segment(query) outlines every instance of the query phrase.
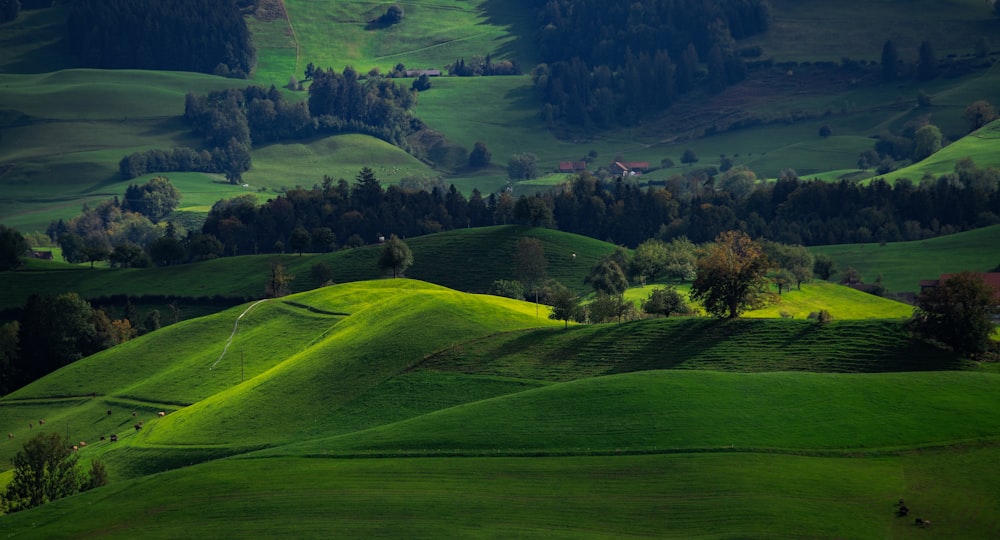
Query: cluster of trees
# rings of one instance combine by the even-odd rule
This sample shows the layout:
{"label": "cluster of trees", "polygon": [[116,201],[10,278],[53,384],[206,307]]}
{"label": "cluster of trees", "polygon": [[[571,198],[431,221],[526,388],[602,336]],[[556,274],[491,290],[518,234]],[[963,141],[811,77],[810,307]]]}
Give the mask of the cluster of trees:
{"label": "cluster of trees", "polygon": [[485,57],[479,56],[473,56],[467,63],[464,57],[445,67],[451,76],[469,77],[470,76],[496,76],[519,75],[522,73],[520,66],[516,61],[508,60],[502,60],[495,63],[488,53]]}
{"label": "cluster of trees", "polygon": [[[684,237],[667,243],[654,238],[646,240],[630,253],[621,247],[597,261],[584,280],[595,291],[595,299],[586,306],[579,306],[579,297],[546,276],[547,262],[542,242],[526,236],[519,239],[512,257],[516,264],[516,279],[497,279],[491,286],[489,294],[546,303],[553,306],[553,319],[596,323],[640,317],[632,302],[625,300],[624,294],[630,285],[665,278],[671,282],[692,281],[691,300],[700,302],[708,313],[721,317],[737,317],[746,310],[761,306],[772,299],[771,286],[775,285],[780,290],[812,280],[815,260],[803,246],[753,240],[744,232],[727,230],[711,241],[697,246]],[[642,304],[643,312],[656,316],[692,313],[692,309],[674,286],[656,287]]]}
{"label": "cluster of trees", "polygon": [[558,191],[537,196],[551,212],[557,228],[633,247],[649,236],[667,239],[685,236],[696,242],[707,242],[720,232],[732,229],[744,230],[756,238],[767,238],[787,243],[808,245],[913,240],[1000,223],[1000,169],[978,167],[970,159],[958,162],[953,173],[916,184],[904,178],[891,185],[878,179],[866,185],[846,182],[804,181],[788,170],[775,182],[759,182],[751,171],[738,167],[722,173],[712,170],[698,170],[667,179],[664,189],[644,189],[621,179],[601,180],[585,172],[575,176]]}
{"label": "cluster of trees", "polygon": [[[601,179],[587,172],[568,177],[566,183],[550,192],[515,198],[506,190],[486,196],[476,190],[467,198],[453,186],[404,182],[384,189],[372,170],[364,168],[353,183],[327,178],[311,189],[295,188],[261,205],[252,194],[216,202],[200,231],[187,232],[162,220],[176,205],[176,192],[166,179],[154,179],[142,186],[129,186],[124,201],[105,201],[70,221],[52,223],[47,232],[61,246],[68,261],[78,262],[111,259],[115,266],[161,265],[208,259],[226,255],[305,251],[324,252],[340,247],[359,247],[391,233],[407,238],[457,228],[517,223],[561,229],[635,248],[649,238],[667,241],[684,237],[696,243],[708,242],[723,231],[738,229],[756,237],[789,244],[817,245],[914,240],[1000,223],[1000,170],[977,167],[969,158],[958,162],[953,173],[916,184],[904,178],[891,185],[878,179],[868,184],[801,180],[788,170],[775,182],[761,182],[745,167],[735,167],[721,173],[712,169],[695,170],[668,179],[663,186],[644,187],[621,177]],[[518,175],[531,174],[532,155],[523,155],[509,163]]]}
{"label": "cluster of trees", "polygon": [[42,432],[25,443],[20,451],[13,457],[13,478],[0,495],[0,508],[5,514],[29,509],[82,491],[86,491],[107,484],[109,480],[104,464],[98,460],[92,460],[89,473],[83,475],[78,468],[78,456],[71,448],[70,443],[57,432]]}
{"label": "cluster of trees", "polygon": [[178,206],[181,196],[178,190],[165,177],[156,177],[141,185],[128,185],[122,201],[116,197],[93,206],[85,205],[81,214],[68,221],[60,220],[51,222],[46,231],[48,237],[62,248],[63,258],[69,262],[96,262],[110,259],[113,266],[128,267],[149,266],[152,262],[150,254],[156,255],[158,245],[163,243],[163,238],[183,235],[172,223],[165,223],[161,220],[169,215]]}
{"label": "cluster of trees", "polygon": [[233,183],[240,183],[242,174],[252,166],[250,151],[252,146],[282,140],[303,138],[323,133],[358,132],[375,136],[409,151],[406,136],[423,127],[407,111],[415,102],[414,93],[384,77],[372,76],[362,80],[353,68],[345,68],[342,73],[318,69],[311,65],[307,73],[313,79],[308,102],[289,101],[273,86],[269,89],[257,86],[211,92],[206,95],[188,94],[186,98],[184,119],[203,140],[204,149],[176,148],[170,151],[150,150],[125,156],[119,163],[120,173],[125,179],[156,171],[196,171],[222,173]]}
{"label": "cluster of trees", "polygon": [[256,63],[256,52],[251,35],[238,5],[232,0],[205,2],[198,0],[153,0],[141,2],[130,0],[76,0],[70,4],[70,12],[67,19],[67,41],[69,50],[74,51],[84,66],[116,69],[120,68],[189,71],[245,78],[251,73]]}
{"label": "cluster of trees", "polygon": [[142,318],[133,307],[130,314],[114,319],[104,309],[96,308],[76,293],[65,293],[56,295],[30,295],[17,319],[0,325],[0,394],[4,394],[84,357],[127,341],[136,336],[158,329],[161,325],[158,310],[150,311]]}
{"label": "cluster of trees", "polygon": [[715,92],[743,79],[747,70],[734,41],[764,32],[771,26],[771,7],[765,0],[736,0],[714,1],[670,0],[651,3],[636,3],[623,0],[605,1],[550,0],[539,4],[537,15],[539,49],[542,62],[533,73],[535,87],[543,97],[545,120],[564,122],[575,125],[605,127],[636,122],[646,113],[663,110],[672,104],[676,96],[700,87]]}
{"label": "cluster of trees", "polygon": [[212,236],[222,242],[226,255],[261,253],[289,250],[296,252],[306,251],[327,252],[338,246],[356,247],[375,242],[381,236],[392,234],[409,237],[460,227],[491,225],[499,220],[508,221],[512,219],[515,203],[508,193],[484,199],[476,189],[468,200],[453,186],[446,191],[436,186],[429,191],[391,186],[384,189],[371,169],[363,168],[353,185],[344,180],[335,181],[329,178],[311,189],[295,188],[261,205],[250,195],[219,201],[210,211],[202,230],[203,234]]}
{"label": "cluster of trees", "polygon": [[0,223],[0,271],[13,270],[21,266],[22,263],[21,259],[26,253],[29,248],[29,246],[23,235],[16,229],[6,227]]}
{"label": "cluster of trees", "polygon": [[916,334],[937,342],[964,356],[973,358],[987,351],[995,326],[991,318],[996,309],[998,300],[992,288],[986,285],[980,276],[971,272],[961,272],[942,281],[932,288],[924,290],[917,298],[916,307],[913,318],[909,321],[911,328]]}
{"label": "cluster of trees", "polygon": [[[935,153],[948,143],[939,128],[929,122],[929,115],[906,123],[896,132],[884,131],[879,134],[873,148],[860,153],[857,164],[860,169],[875,169],[878,174],[885,174],[899,168],[901,163],[916,162],[923,160]],[[978,100],[966,107],[963,116],[967,123],[969,133],[998,118],[994,109],[988,101]],[[923,94],[919,98],[928,102],[930,98]]]}

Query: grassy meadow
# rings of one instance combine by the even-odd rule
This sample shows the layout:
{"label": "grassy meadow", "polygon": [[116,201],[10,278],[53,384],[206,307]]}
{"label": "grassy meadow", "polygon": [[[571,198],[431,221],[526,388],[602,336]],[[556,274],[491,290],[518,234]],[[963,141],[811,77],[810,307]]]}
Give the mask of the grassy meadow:
{"label": "grassy meadow", "polygon": [[917,241],[887,243],[883,245],[878,243],[820,246],[809,248],[813,254],[825,254],[835,261],[840,272],[850,267],[857,269],[866,283],[873,283],[880,274],[883,278],[883,282],[890,292],[920,292],[919,281],[927,279],[937,279],[941,274],[965,271],[988,272],[1000,265],[1000,224],[955,234]]}
{"label": "grassy meadow", "polygon": [[[584,296],[592,291],[583,279],[613,244],[552,230],[500,225],[406,239],[415,258],[404,279],[386,279],[377,267],[380,245],[323,254],[234,257],[166,268],[116,269],[37,261],[0,277],[0,309],[12,314],[33,293],[79,292],[84,297],[171,295],[181,298],[181,321],[76,362],[0,399],[0,487],[12,480],[11,459],[31,436],[46,429],[89,444],[78,450],[83,467],[98,459],[108,467],[110,485],[0,518],[2,534],[20,538],[232,538],[744,538],[877,539],[996,539],[1000,496],[1000,373],[995,363],[972,362],[913,338],[903,327],[912,307],[826,282],[809,282],[735,321],[682,316],[585,326],[548,320],[548,307],[485,295],[494,280],[517,278],[513,256],[519,236],[536,237],[545,245],[549,275]],[[195,228],[216,200],[250,192],[263,200],[294,186],[312,187],[327,176],[350,180],[367,165],[386,186],[409,176],[439,177],[464,191],[496,192],[507,184],[505,165],[512,153],[535,152],[543,177],[515,185],[515,196],[560,184],[557,164],[598,151],[597,162],[673,160],[678,165],[646,174],[653,181],[686,171],[679,158],[687,147],[699,154],[698,167],[717,165],[723,155],[769,179],[788,167],[804,178],[867,178],[874,173],[855,169],[858,156],[880,132],[926,117],[952,142],[929,159],[885,176],[888,181],[949,173],[963,156],[982,166],[1000,166],[996,145],[1000,121],[966,137],[962,110],[978,98],[1000,104],[1000,69],[991,54],[991,67],[960,77],[891,84],[815,84],[807,66],[695,100],[630,127],[586,134],[557,131],[544,123],[530,77],[434,78],[413,112],[452,145],[430,164],[370,136],[342,135],[256,146],[245,189],[209,174],[164,172],[183,195],[176,218]],[[488,54],[533,68],[533,13],[525,2],[433,0],[403,4],[405,20],[389,28],[371,24],[390,4],[283,0],[288,19],[249,20],[260,61],[249,82],[193,73],[82,69],[60,43],[67,6],[28,11],[0,28],[0,221],[26,232],[77,215],[82,205],[121,196],[129,183],[118,176],[118,161],[128,152],[200,143],[181,121],[185,94],[257,84],[283,86],[309,63],[339,69],[441,68],[459,58]],[[879,2],[770,0],[776,15],[770,32],[737,45],[758,45],[779,63],[878,59],[885,39],[892,39],[907,63],[928,39],[941,59],[967,57],[980,36],[1000,44],[1000,28],[982,0]],[[1000,225],[921,241],[812,247],[872,283],[879,274],[890,293],[919,291],[919,281],[962,270],[986,271],[1000,265]],[[291,296],[258,302],[274,260],[294,276]],[[734,113],[772,120],[751,128],[712,133],[712,127]],[[493,165],[473,172],[461,163],[476,141],[486,142]],[[316,283],[309,270],[320,262],[332,267],[334,286]],[[625,292],[637,306],[658,283]],[[823,308],[834,316],[826,325],[806,318]],[[911,516],[897,517],[895,503],[904,496]],[[931,96],[931,107],[916,107],[918,91]],[[914,516],[934,521],[931,528],[915,527]]]}
{"label": "grassy meadow", "polygon": [[[431,167],[382,142],[354,135],[267,145],[254,149],[254,168],[245,175],[252,189],[270,192],[297,185],[312,186],[326,176],[351,179],[363,165],[375,169],[383,183],[393,183],[408,175],[440,176],[468,194],[475,187],[488,194],[506,185],[504,165],[511,154],[528,151],[538,154],[541,171],[553,171],[559,161],[576,160],[594,149],[600,165],[617,158],[658,164],[666,157],[677,163],[684,150],[691,147],[701,158],[699,165],[714,166],[721,155],[754,169],[762,177],[775,177],[781,169],[791,168],[807,178],[865,174],[854,169],[858,154],[872,145],[870,136],[927,114],[955,142],[966,132],[961,111],[976,98],[1000,101],[997,67],[966,76],[920,83],[802,90],[779,96],[736,86],[712,98],[707,107],[717,112],[734,110],[777,119],[804,112],[814,119],[769,124],[706,136],[699,130],[679,132],[673,115],[649,118],[632,127],[591,134],[556,134],[539,117],[540,104],[528,77],[435,78],[431,89],[421,94],[415,114],[446,137],[456,151]],[[81,206],[121,194],[127,184],[116,175],[118,159],[129,152],[197,143],[180,120],[184,94],[244,85],[248,82],[198,74],[78,69],[58,39],[66,7],[24,12],[0,38],[0,130],[0,171],[0,222],[27,231],[43,229],[52,219],[73,217]],[[340,69],[348,63],[363,72],[376,67],[384,72],[401,62],[410,67],[438,69],[460,57],[488,54],[517,60],[529,71],[533,61],[530,8],[491,0],[466,3],[438,0],[408,6],[403,22],[388,28],[369,24],[385,6],[353,1],[329,4],[289,0],[284,3],[289,19],[249,20],[261,61],[250,83],[284,86],[292,74],[301,79],[306,62]],[[853,1],[834,10],[816,2],[779,2],[774,32],[748,41],[779,61],[877,59],[883,39],[893,38],[905,59],[917,30],[936,45],[939,57],[969,55],[978,36],[1000,40],[1000,31],[985,23],[985,6],[968,0],[941,7],[914,0],[920,9],[903,10]],[[970,154],[982,166],[997,164],[987,141],[962,141],[915,167],[892,175],[913,177],[950,171],[953,160]],[[187,199],[184,220],[195,224],[213,200],[241,192],[209,177],[181,189]],[[484,141],[493,154],[494,167],[481,171],[464,170],[461,156],[477,141]],[[864,23],[838,14],[858,11],[891,12],[898,26],[884,29],[878,16],[864,17]],[[518,187],[517,193],[532,192],[561,181],[561,174]],[[932,107],[920,110],[912,105],[918,90],[932,95]],[[685,169],[677,166],[652,172],[648,178],[658,181]],[[856,36],[832,49],[829,34]],[[823,139],[816,134],[821,125],[831,126],[834,135]],[[946,30],[954,25],[975,29],[963,33]],[[791,51],[787,35],[802,36]],[[946,25],[938,16],[947,9]]]}
{"label": "grassy meadow", "polygon": [[[68,366],[0,400],[0,427],[16,436],[0,443],[0,457],[11,456],[35,419],[46,418],[46,427],[91,443],[80,451],[82,461],[101,459],[112,473],[111,485],[0,519],[3,530],[24,537],[108,536],[131,532],[152,538],[174,537],[194,527],[206,538],[245,532],[257,536],[451,536],[727,538],[736,533],[821,538],[945,537],[988,538],[999,524],[991,509],[1000,425],[988,411],[1000,384],[999,376],[908,340],[893,320],[817,323],[805,321],[663,319],[618,325],[573,326],[535,317],[533,304],[463,293],[419,281],[387,280],[338,285],[261,303],[251,303],[166,328]],[[925,532],[893,514],[898,497],[936,525]],[[110,432],[121,435],[117,444],[98,439]]]}

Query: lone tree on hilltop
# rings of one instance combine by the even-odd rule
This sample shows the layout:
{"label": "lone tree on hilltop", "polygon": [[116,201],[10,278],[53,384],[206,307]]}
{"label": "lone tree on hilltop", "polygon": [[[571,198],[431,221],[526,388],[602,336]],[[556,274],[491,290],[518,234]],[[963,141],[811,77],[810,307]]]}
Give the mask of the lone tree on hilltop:
{"label": "lone tree on hilltop", "polygon": [[290,284],[294,279],[293,275],[288,274],[283,264],[273,259],[270,266],[270,274],[267,282],[265,286],[265,295],[269,298],[276,298],[288,295],[290,292]]}
{"label": "lone tree on hilltop", "polygon": [[73,452],[68,443],[60,434],[43,432],[26,442],[20,451],[13,458],[13,479],[0,497],[0,507],[4,512],[11,513],[32,508],[76,493],[82,489],[90,489],[107,483],[107,476],[103,466],[95,461],[89,477],[81,475],[77,469],[77,456]]}
{"label": "lone tree on hilltop", "polygon": [[548,263],[543,243],[539,239],[531,237],[521,237],[517,241],[514,255],[517,277],[526,287],[528,293],[537,295],[538,290],[546,276]]}
{"label": "lone tree on hilltop", "polygon": [[393,278],[401,277],[407,268],[412,265],[414,259],[411,251],[407,244],[393,234],[385,244],[378,262],[379,268],[383,270],[391,269],[393,273]]}
{"label": "lone tree on hilltop", "polygon": [[746,233],[739,231],[728,231],[719,234],[714,243],[708,248],[705,256],[697,262],[697,276],[692,286],[690,296],[692,300],[702,302],[707,312],[717,317],[735,318],[745,311],[762,305],[769,295],[767,273],[771,269],[772,265],[759,244],[753,241]]}
{"label": "lone tree on hilltop", "polygon": [[916,334],[940,343],[967,357],[973,357],[987,350],[994,327],[991,320],[991,315],[997,303],[993,290],[985,283],[980,275],[972,272],[962,272],[939,282],[937,286],[924,291],[918,296],[913,316],[910,321],[911,328]]}

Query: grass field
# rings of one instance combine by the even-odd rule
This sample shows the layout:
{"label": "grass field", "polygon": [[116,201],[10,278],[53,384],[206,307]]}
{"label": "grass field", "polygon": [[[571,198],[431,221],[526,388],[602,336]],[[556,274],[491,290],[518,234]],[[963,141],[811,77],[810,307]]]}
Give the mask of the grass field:
{"label": "grass field", "polygon": [[[559,161],[579,159],[591,150],[599,152],[598,164],[618,158],[656,163],[667,157],[676,161],[689,146],[701,157],[700,165],[715,165],[722,154],[768,178],[788,167],[807,177],[834,170],[850,173],[859,152],[871,146],[870,136],[928,113],[952,140],[965,133],[961,112],[974,99],[999,100],[996,68],[961,78],[885,86],[863,86],[842,91],[799,92],[776,99],[744,101],[743,96],[762,93],[737,87],[714,98],[714,108],[778,117],[799,111],[830,116],[792,123],[783,122],[704,137],[675,131],[671,115],[649,118],[631,128],[559,138],[539,119],[540,104],[528,77],[436,78],[432,89],[421,94],[416,114],[456,146],[469,150],[476,141],[484,141],[493,154],[494,169],[474,172],[446,160],[436,170],[383,143],[357,136],[326,138],[255,148],[255,168],[247,173],[248,184],[266,191],[320,182],[324,174],[351,179],[363,165],[383,170],[382,182],[390,184],[408,175],[443,176],[463,191],[495,192],[507,183],[502,167],[514,152],[536,152],[542,171],[553,171]],[[183,108],[183,94],[247,84],[200,74],[78,70],[58,44],[64,7],[29,12],[4,28],[10,31],[0,38],[0,100],[6,105],[0,116],[0,163],[8,167],[0,177],[0,222],[27,231],[43,229],[52,219],[73,217],[84,203],[93,203],[122,193],[126,184],[116,177],[117,160],[129,152],[197,143],[177,118]],[[532,60],[530,8],[491,0],[463,3],[440,0],[410,5],[403,22],[390,28],[370,28],[367,22],[384,10],[381,5],[353,1],[331,4],[285,1],[290,20],[250,21],[261,59],[253,83],[282,86],[293,73],[300,79],[306,62],[338,69],[350,63],[363,72],[374,66],[384,71],[401,62],[413,67],[441,67],[459,57],[490,53],[496,58],[517,58],[529,70]],[[983,25],[984,7],[966,0],[948,6],[947,24],[977,28],[972,34],[937,30],[927,25],[943,8],[931,4],[903,13],[886,4],[859,8],[873,13],[894,12],[899,25],[887,30],[904,53],[912,28],[920,28],[924,38],[933,35],[939,54],[966,54],[978,35],[996,36],[997,29]],[[755,40],[778,59],[865,58],[877,56],[884,32],[870,32],[833,57],[828,42],[798,39],[795,52],[787,48],[786,34],[773,33]],[[818,4],[782,2],[774,25],[791,34],[821,36],[824,32],[857,33],[864,25],[848,24],[844,17]],[[997,159],[986,144],[963,141],[902,175],[949,172],[955,159],[971,154],[981,166],[995,165]],[[193,202],[213,191],[194,186],[185,218],[195,224],[207,205]],[[518,186],[518,193],[530,193],[562,181],[561,174]],[[933,97],[931,109],[915,109],[909,103],[920,90]],[[685,170],[681,166],[653,172],[648,178],[657,180]],[[835,135],[824,139],[816,134],[821,124],[831,126]]]}
{"label": "grass field", "polygon": [[927,279],[937,279],[941,274],[965,271],[988,272],[1000,265],[1000,226],[996,225],[956,234],[918,241],[889,243],[882,245],[877,243],[823,246],[809,248],[813,254],[825,254],[835,261],[840,272],[851,266],[860,271],[864,282],[873,283],[879,274],[883,276],[883,282],[890,292],[919,292],[919,281]]}
{"label": "grass field", "polygon": [[[18,307],[31,292],[52,293],[260,297],[272,258],[296,276],[291,297],[234,307],[177,323],[77,362],[0,399],[0,451],[0,486],[11,480],[10,459],[40,426],[89,443],[79,454],[84,465],[98,458],[110,469],[111,485],[0,519],[0,532],[20,538],[337,537],[436,538],[995,538],[1000,526],[1000,423],[995,414],[1000,387],[996,364],[976,364],[912,339],[902,326],[910,307],[819,281],[782,295],[780,303],[733,321],[677,317],[565,328],[533,304],[482,295],[494,279],[517,277],[511,255],[521,234],[544,241],[551,276],[582,294],[591,265],[615,248],[604,242],[544,229],[493,226],[407,239],[416,259],[404,280],[377,280],[378,246],[326,254],[229,258],[169,268],[115,270],[46,263],[2,275],[0,308]],[[435,169],[380,141],[354,134],[257,147],[245,189],[209,174],[166,173],[183,194],[181,212],[194,224],[218,198],[250,192],[264,199],[295,185],[310,187],[328,176],[350,180],[367,164],[385,185],[409,175],[443,176],[464,191],[494,192],[506,184],[504,165],[514,152],[536,152],[544,177],[515,187],[522,194],[562,182],[554,166],[596,150],[601,164],[617,158],[658,164],[691,148],[711,167],[723,154],[769,178],[790,167],[806,178],[854,176],[857,153],[872,146],[871,136],[927,114],[952,141],[965,132],[962,110],[978,98],[1000,103],[999,66],[967,76],[921,83],[801,90],[775,97],[755,83],[721,93],[698,109],[721,117],[733,109],[778,119],[800,111],[815,118],[699,137],[716,116],[679,134],[674,115],[647,119],[628,129],[558,137],[543,123],[529,77],[435,78],[414,113],[460,148],[484,141],[493,154],[493,167],[471,172],[450,161]],[[117,177],[117,161],[128,152],[196,143],[180,120],[185,93],[244,86],[247,82],[196,74],[78,69],[59,42],[67,7],[61,3],[0,26],[0,222],[28,232],[76,214],[82,204],[122,195],[127,184]],[[389,4],[285,0],[289,20],[250,21],[260,60],[251,83],[282,86],[310,61],[324,68],[440,68],[458,58],[489,53],[533,67],[531,7],[523,2],[432,0],[403,4],[405,20],[389,29],[369,25]],[[777,14],[770,34],[748,41],[779,62],[877,58],[887,38],[911,61],[921,40],[931,40],[939,57],[968,55],[980,35],[1000,44],[1000,29],[985,2],[770,0]],[[988,270],[1000,263],[1000,225],[925,241],[811,248],[873,281],[880,273],[890,292],[917,292],[919,280],[965,269]],[[946,174],[960,157],[971,156],[979,166],[999,166],[995,124],[888,178]],[[319,261],[332,265],[337,285],[316,290],[308,269]],[[804,319],[821,308],[834,314],[829,325]],[[655,181],[686,170],[679,165],[647,175]],[[903,496],[914,513],[897,518],[894,503]],[[918,90],[933,98],[927,110],[912,106]],[[626,293],[633,302],[648,297],[649,286]],[[912,517],[934,520],[933,528],[916,528]],[[821,125],[830,125],[832,137],[817,136]]]}
{"label": "grass field", "polygon": [[[461,293],[414,280],[390,280],[341,285],[253,305],[174,325],[78,362],[1,399],[0,427],[16,435],[0,444],[0,457],[10,457],[34,420],[45,417],[47,427],[90,442],[80,457],[105,461],[115,481],[107,487],[0,519],[3,530],[28,538],[136,534],[152,538],[172,538],[197,525],[200,536],[330,536],[421,537],[450,536],[727,538],[735,534],[821,538],[945,537],[988,538],[999,524],[993,512],[1000,423],[990,412],[1000,377],[928,349],[917,352],[892,321],[851,322],[662,320],[561,329],[561,323],[535,318],[532,304]],[[935,526],[925,531],[893,513],[899,496]],[[117,444],[97,440],[109,432],[122,436]],[[808,355],[827,356],[826,363],[809,363]],[[140,433],[130,427],[138,418],[147,424]],[[724,367],[711,357],[744,363]],[[226,354],[220,354],[230,333],[235,337]]]}

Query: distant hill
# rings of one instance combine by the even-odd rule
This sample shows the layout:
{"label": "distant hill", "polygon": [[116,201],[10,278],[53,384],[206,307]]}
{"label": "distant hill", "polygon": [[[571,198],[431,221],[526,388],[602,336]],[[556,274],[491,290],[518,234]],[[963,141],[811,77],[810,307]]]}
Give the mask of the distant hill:
{"label": "distant hill", "polygon": [[[324,174],[349,178],[363,165],[387,167],[379,177],[388,184],[409,176],[444,176],[467,194],[475,187],[488,194],[506,186],[505,160],[519,151],[536,153],[543,169],[554,170],[560,161],[578,160],[592,150],[599,155],[593,167],[610,164],[614,158],[658,164],[668,157],[676,165],[649,172],[647,178],[657,180],[687,172],[679,158],[688,147],[697,152],[702,166],[719,166],[722,155],[769,178],[790,167],[805,177],[833,170],[855,175],[858,154],[874,145],[871,136],[929,117],[953,141],[965,134],[964,107],[978,98],[1000,103],[995,67],[929,81],[900,80],[892,84],[832,82],[816,71],[845,58],[867,64],[878,61],[882,42],[891,38],[908,64],[922,39],[932,42],[943,65],[972,59],[978,37],[1000,43],[1000,34],[985,3],[970,1],[908,9],[877,7],[853,0],[834,9],[821,2],[772,2],[774,21],[770,32],[738,43],[743,48],[761,47],[761,58],[796,64],[714,95],[691,96],[670,113],[646,118],[631,128],[571,134],[546,126],[530,76],[436,78],[431,89],[421,94],[415,114],[445,138],[449,162],[436,169],[390,146],[360,143],[355,135],[254,148],[254,168],[246,174],[250,189],[261,193],[320,182]],[[25,11],[0,34],[0,98],[6,109],[0,116],[0,181],[4,185],[0,221],[26,231],[43,229],[52,219],[73,217],[84,202],[92,203],[124,192],[125,182],[116,176],[117,161],[130,152],[192,144],[193,138],[178,118],[183,111],[183,94],[236,86],[247,82],[186,73],[79,70],[59,47],[67,7]],[[524,5],[483,1],[460,7],[438,2],[410,7],[402,23],[388,28],[368,27],[380,9],[357,1],[332,4],[267,0],[249,21],[260,61],[252,83],[282,87],[292,75],[301,80],[307,63],[338,68],[349,62],[362,73],[377,67],[384,74],[400,63],[425,69],[476,55],[518,59],[528,72],[534,59],[533,16]],[[199,174],[180,185],[189,217],[203,215],[214,200],[243,192],[220,177]],[[494,166],[478,171],[463,169],[456,160],[478,140],[492,150]],[[930,107],[915,107],[918,91],[931,97]],[[515,194],[537,191],[538,185],[515,186]],[[889,32],[880,21],[890,16],[897,23]],[[994,164],[988,152],[976,161],[982,166]],[[832,129],[829,138],[816,134],[823,125]],[[871,17],[843,17],[852,12],[872,13]],[[992,66],[994,56],[989,55],[980,62]],[[800,36],[790,49],[788,35]]]}

